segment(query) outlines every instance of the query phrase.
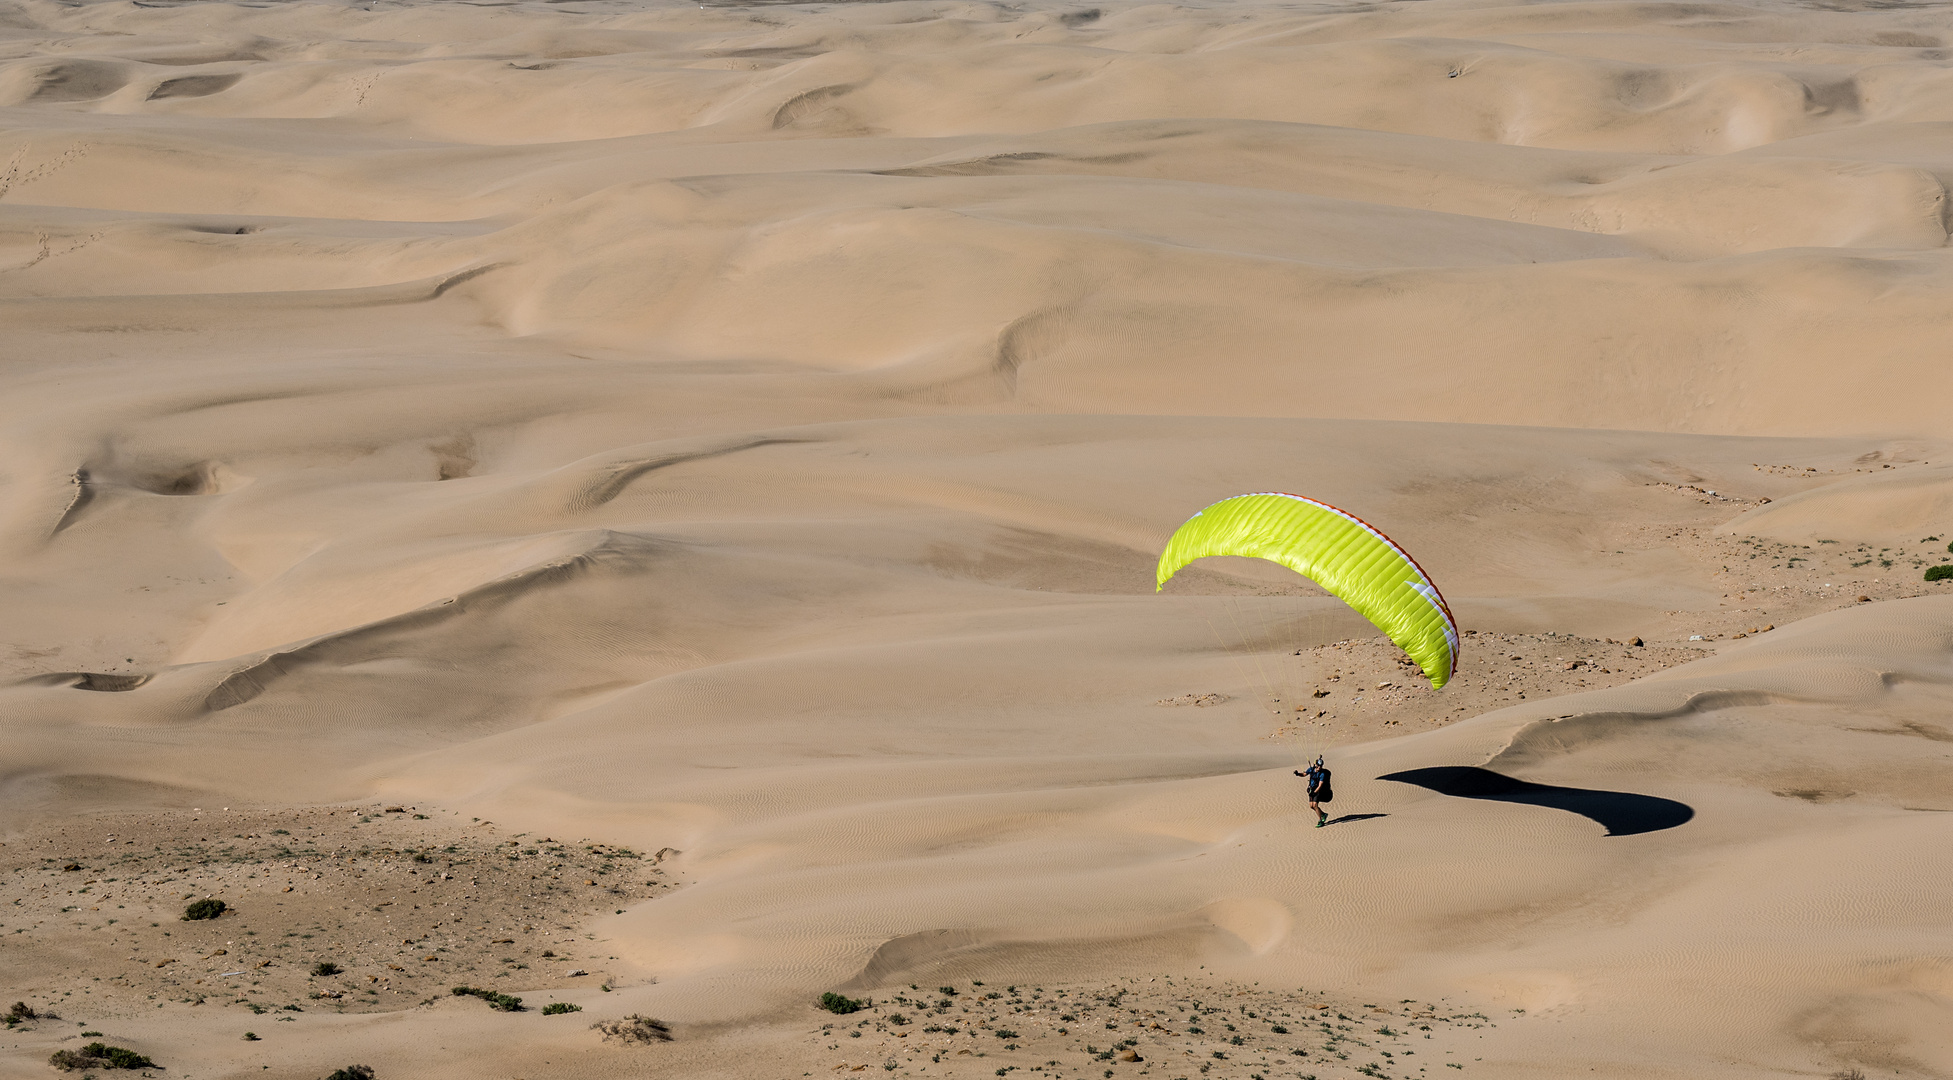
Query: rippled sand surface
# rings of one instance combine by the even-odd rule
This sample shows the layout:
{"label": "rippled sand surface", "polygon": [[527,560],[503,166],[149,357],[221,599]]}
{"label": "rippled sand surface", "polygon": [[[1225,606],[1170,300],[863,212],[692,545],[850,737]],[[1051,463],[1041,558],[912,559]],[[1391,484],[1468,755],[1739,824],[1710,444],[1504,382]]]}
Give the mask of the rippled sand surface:
{"label": "rippled sand surface", "polygon": [[[0,1034],[0,1077],[38,1076],[86,1023],[185,1077],[316,1076],[358,1060],[396,1077],[820,1076],[861,1064],[899,1076],[1085,1075],[1692,1078],[1953,1075],[1953,604],[1921,569],[1953,558],[1947,177],[1953,174],[1953,24],[1940,7],[1899,3],[1231,3],[6,2],[0,5],[0,745],[0,992],[63,1015]],[[175,867],[143,862],[144,917],[107,929],[108,844],[204,835],[238,812],[236,873],[199,880],[262,937],[322,933],[332,899],[372,906],[414,852],[475,847],[384,839],[391,804],[516,841],[455,943],[503,989],[581,1003],[575,1017],[407,1002],[409,941],[343,932],[346,974],[285,1023],[249,1011],[206,949],[157,975]],[[1333,599],[1255,564],[1215,561],[1152,593],[1154,556],[1177,522],[1218,497],[1293,490],[1355,510],[1416,552],[1468,630],[1460,679],[1436,693]],[[891,994],[971,982],[1130,989],[1149,1017],[1124,1062],[1027,1026],[1020,1051],[889,1022]],[[1441,1053],[1194,1057],[1185,1001],[1256,986],[1256,1009],[1384,1007],[1447,1017]],[[566,841],[587,860],[660,852],[659,875],[614,907],[548,855]],[[375,818],[337,850],[280,855],[265,826],[329,806]],[[813,1000],[831,990],[882,1000],[863,1041],[830,1051]],[[1315,830],[1291,769],[1322,751],[1337,770],[1336,825]],[[633,1012],[664,1018],[676,1042],[627,1048],[588,1027]],[[301,857],[335,868],[299,918],[272,896]],[[608,988],[525,964],[567,931]],[[519,862],[565,919],[539,925]],[[370,975],[388,1007],[355,1009]]]}

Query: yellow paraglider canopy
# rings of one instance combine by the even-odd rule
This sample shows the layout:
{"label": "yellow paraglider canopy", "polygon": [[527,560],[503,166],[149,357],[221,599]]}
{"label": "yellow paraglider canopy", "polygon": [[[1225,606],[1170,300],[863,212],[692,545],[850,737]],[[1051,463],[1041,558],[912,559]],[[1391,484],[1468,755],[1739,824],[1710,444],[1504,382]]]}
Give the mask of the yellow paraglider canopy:
{"label": "yellow paraglider canopy", "polygon": [[1183,567],[1199,558],[1224,555],[1260,558],[1279,563],[1316,582],[1382,630],[1421,667],[1434,688],[1442,688],[1455,671],[1459,647],[1457,624],[1439,591],[1411,556],[1377,529],[1346,511],[1311,499],[1284,493],[1253,493],[1225,499],[1200,511],[1176,530],[1161,554],[1156,578],[1159,589]]}

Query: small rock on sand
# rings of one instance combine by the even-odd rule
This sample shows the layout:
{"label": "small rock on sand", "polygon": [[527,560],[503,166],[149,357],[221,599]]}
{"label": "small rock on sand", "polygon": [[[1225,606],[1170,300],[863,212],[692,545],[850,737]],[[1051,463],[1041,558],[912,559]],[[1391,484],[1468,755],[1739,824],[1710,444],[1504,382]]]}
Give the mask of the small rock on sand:
{"label": "small rock on sand", "polygon": [[1188,693],[1176,697],[1158,700],[1155,704],[1162,706],[1185,706],[1208,707],[1221,704],[1229,700],[1228,695],[1218,693],[1194,694]]}

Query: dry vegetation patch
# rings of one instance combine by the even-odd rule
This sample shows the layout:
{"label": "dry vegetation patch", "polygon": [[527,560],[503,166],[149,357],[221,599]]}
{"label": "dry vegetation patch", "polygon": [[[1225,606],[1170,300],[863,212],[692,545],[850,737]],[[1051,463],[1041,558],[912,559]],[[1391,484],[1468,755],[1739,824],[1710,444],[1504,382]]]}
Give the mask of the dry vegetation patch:
{"label": "dry vegetation patch", "polygon": [[[1458,670],[1443,691],[1433,691],[1419,668],[1382,635],[1268,653],[1236,647],[1242,679],[1272,721],[1267,738],[1309,747],[1360,741],[1430,728],[1530,701],[1616,686],[1712,655],[1719,644],[1765,635],[1784,625],[1841,608],[1953,590],[1953,567],[1931,578],[1925,572],[1953,552],[1953,528],[1896,546],[1819,539],[1807,545],[1719,531],[1713,524],[1673,523],[1624,528],[1600,556],[1629,556],[1657,548],[1672,552],[1699,566],[1702,578],[1724,591],[1712,608],[1661,611],[1660,625],[1616,639],[1560,633],[1504,633],[1464,630]],[[1746,501],[1700,485],[1652,483],[1704,503],[1741,503]],[[1213,705],[1228,701],[1226,694],[1190,692],[1154,703],[1162,706]]]}
{"label": "dry vegetation patch", "polygon": [[1390,642],[1382,638],[1345,641],[1294,652],[1283,685],[1271,687],[1265,699],[1276,723],[1271,738],[1346,742],[1433,727],[1530,700],[1615,686],[1710,654],[1704,647],[1658,646],[1553,633],[1509,634],[1465,631],[1457,673],[1442,691],[1433,691],[1421,671]]}
{"label": "dry vegetation patch", "polygon": [[[1161,976],[1082,985],[995,985],[973,980],[929,989],[916,985],[884,992],[845,1019],[827,1017],[807,1031],[815,1065],[826,1071],[950,1077],[1006,1076],[1017,1072],[1063,1077],[1151,1076],[1174,1080],[1270,1080],[1288,1078],[1406,1080],[1470,1072],[1477,1032],[1497,1025],[1485,1013],[1441,1002],[1362,1002],[1311,990]],[[1520,1019],[1523,1011],[1511,1011],[1500,1022]]]}
{"label": "dry vegetation patch", "polygon": [[493,1005],[502,987],[569,988],[604,983],[608,953],[578,927],[584,919],[662,895],[679,884],[660,859],[621,847],[515,834],[447,813],[372,806],[267,810],[196,810],[73,817],[9,836],[0,845],[0,936],[8,956],[9,980],[24,999],[10,1015],[9,1026],[32,1022],[52,1007],[90,1019],[171,1001],[284,1015],[310,1010],[369,1011],[399,1009],[445,996],[463,980]]}
{"label": "dry vegetation patch", "polygon": [[673,1037],[670,1026],[661,1020],[636,1014],[632,1014],[620,1019],[608,1021],[600,1021],[592,1025],[592,1029],[600,1032],[606,1042],[614,1040],[626,1044],[652,1044],[672,1041]]}

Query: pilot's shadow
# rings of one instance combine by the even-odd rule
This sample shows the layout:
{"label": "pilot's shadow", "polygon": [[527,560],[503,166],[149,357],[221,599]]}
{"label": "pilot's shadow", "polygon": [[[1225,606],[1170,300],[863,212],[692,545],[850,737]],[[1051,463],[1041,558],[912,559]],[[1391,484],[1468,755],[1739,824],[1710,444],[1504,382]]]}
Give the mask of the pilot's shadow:
{"label": "pilot's shadow", "polygon": [[1542,785],[1520,780],[1478,767],[1449,766],[1414,769],[1385,775],[1378,779],[1412,784],[1449,796],[1543,806],[1579,814],[1604,826],[1609,836],[1625,836],[1674,828],[1689,821],[1695,813],[1690,806],[1674,800],[1632,793]]}

